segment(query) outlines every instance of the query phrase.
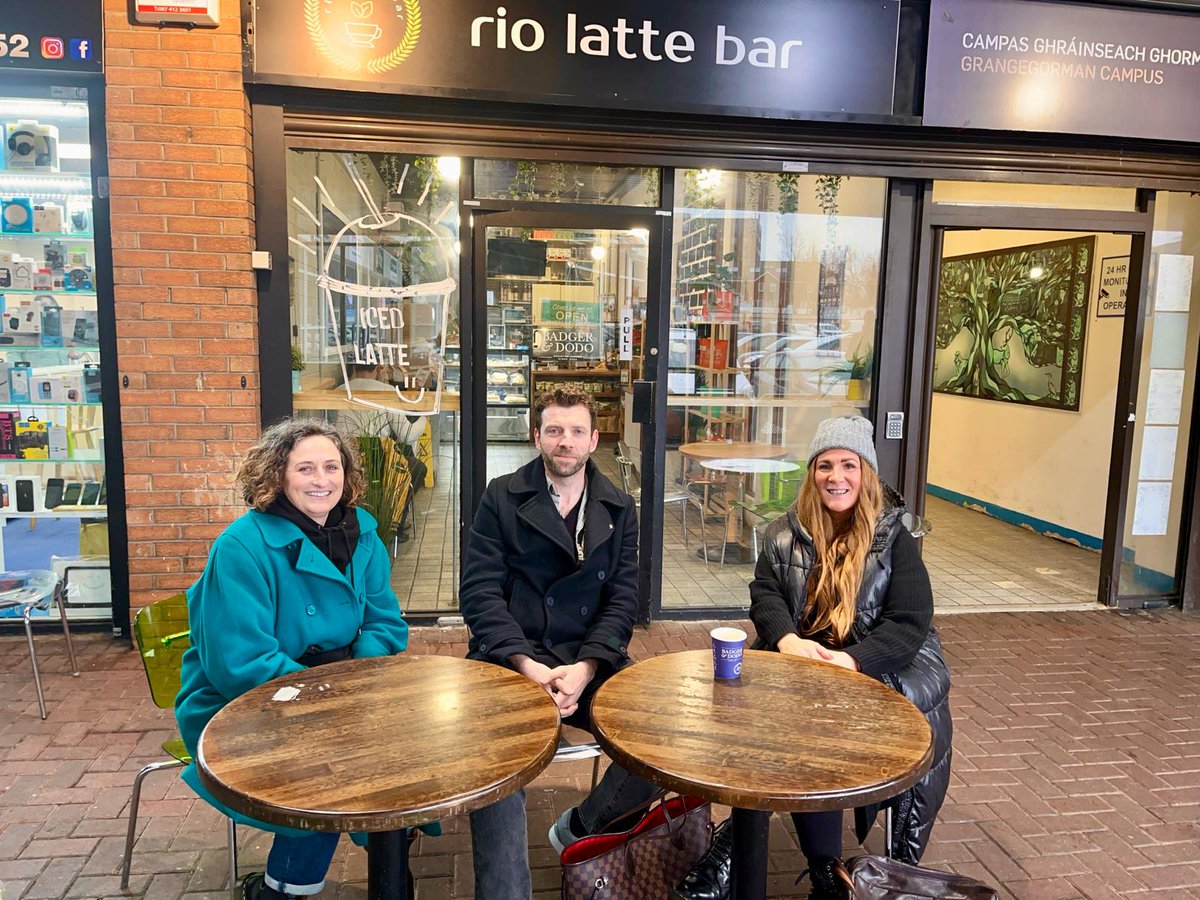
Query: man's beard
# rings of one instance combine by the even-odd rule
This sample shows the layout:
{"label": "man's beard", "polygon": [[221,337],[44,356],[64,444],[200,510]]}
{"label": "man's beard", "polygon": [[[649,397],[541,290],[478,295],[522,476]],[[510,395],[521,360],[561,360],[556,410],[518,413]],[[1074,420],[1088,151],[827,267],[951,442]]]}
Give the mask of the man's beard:
{"label": "man's beard", "polygon": [[541,455],[546,469],[555,476],[561,478],[571,477],[583,469],[591,454],[585,453],[578,459],[566,459],[553,456],[543,451]]}

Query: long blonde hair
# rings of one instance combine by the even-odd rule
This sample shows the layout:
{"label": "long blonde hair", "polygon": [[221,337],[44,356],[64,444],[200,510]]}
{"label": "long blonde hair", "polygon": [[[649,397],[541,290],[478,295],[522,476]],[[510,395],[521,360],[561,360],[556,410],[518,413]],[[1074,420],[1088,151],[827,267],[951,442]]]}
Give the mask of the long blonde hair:
{"label": "long blonde hair", "polygon": [[796,515],[810,535],[815,549],[813,569],[809,577],[807,602],[800,624],[805,635],[828,634],[839,647],[843,645],[854,621],[857,597],[865,571],[865,560],[873,541],[877,522],[883,503],[881,483],[874,469],[862,462],[860,457],[861,484],[858,500],[847,523],[839,526],[822,502],[815,480],[815,459],[810,463],[796,501]]}

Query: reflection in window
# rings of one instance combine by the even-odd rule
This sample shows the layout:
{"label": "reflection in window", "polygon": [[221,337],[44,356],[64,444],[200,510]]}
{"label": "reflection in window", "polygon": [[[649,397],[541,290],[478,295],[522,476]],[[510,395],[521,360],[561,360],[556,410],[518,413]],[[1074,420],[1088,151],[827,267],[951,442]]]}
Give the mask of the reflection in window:
{"label": "reflection in window", "polygon": [[387,153],[354,153],[290,150],[287,157],[293,387],[293,405],[298,414],[322,417],[356,438],[368,473],[368,492],[361,504],[379,521],[379,533],[394,555],[392,584],[405,610],[455,610],[457,493],[452,487],[457,461],[458,357],[458,159]]}
{"label": "reflection in window", "polygon": [[475,193],[478,198],[545,202],[640,207],[657,207],[660,199],[660,170],[655,167],[631,167],[568,162],[500,159],[479,159],[474,163]]}
{"label": "reflection in window", "polygon": [[[807,450],[817,422],[829,416],[870,411],[886,185],[881,179],[687,169],[677,173],[668,367],[667,473],[701,501],[708,517],[718,521],[719,537],[695,535],[708,543],[708,554],[671,545],[664,530],[664,607],[726,606],[745,602],[745,582],[753,567],[763,527],[788,509],[806,475]],[[698,556],[719,564],[694,580]]]}
{"label": "reflection in window", "polygon": [[687,170],[678,181],[676,203],[675,286],[671,309],[670,389],[673,394],[738,398],[742,412],[692,413],[682,425],[680,441],[711,438],[746,440],[755,437],[754,407],[777,422],[764,433],[784,436],[788,417],[780,412],[803,400],[827,411],[832,407],[869,407],[882,232],[884,183],[879,179]]}

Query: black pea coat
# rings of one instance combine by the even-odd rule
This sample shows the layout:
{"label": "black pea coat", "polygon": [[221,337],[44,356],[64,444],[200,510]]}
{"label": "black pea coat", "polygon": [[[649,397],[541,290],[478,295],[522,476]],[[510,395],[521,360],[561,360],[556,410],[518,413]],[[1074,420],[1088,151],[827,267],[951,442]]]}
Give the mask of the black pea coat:
{"label": "black pea coat", "polygon": [[627,663],[629,643],[637,613],[637,519],[632,497],[616,489],[590,459],[586,465],[588,492],[584,523],[585,560],[578,562],[573,540],[548,492],[544,464],[540,456],[514,473],[493,480],[488,486],[473,523],[462,565],[460,607],[471,633],[468,657],[508,665],[508,657],[522,653],[552,667],[592,657],[600,663],[597,682]]}

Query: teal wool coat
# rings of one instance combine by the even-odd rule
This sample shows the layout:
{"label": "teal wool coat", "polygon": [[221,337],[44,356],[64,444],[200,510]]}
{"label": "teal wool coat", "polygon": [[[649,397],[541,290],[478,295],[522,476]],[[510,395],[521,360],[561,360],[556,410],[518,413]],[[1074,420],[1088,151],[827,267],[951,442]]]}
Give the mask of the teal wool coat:
{"label": "teal wool coat", "polygon": [[[176,712],[180,732],[190,754],[195,758],[199,736],[211,718],[231,700],[272,678],[306,669],[295,660],[312,647],[328,650],[350,645],[355,658],[391,655],[405,650],[409,628],[401,617],[397,598],[390,585],[390,564],[372,516],[358,508],[360,537],[346,576],[293,523],[278,516],[251,510],[234,522],[216,539],[202,576],[187,593],[192,646],[184,654]],[[185,768],[182,777],[203,799],[240,824],[299,837],[306,832],[261,823],[224,807],[203,787],[193,763]]]}

